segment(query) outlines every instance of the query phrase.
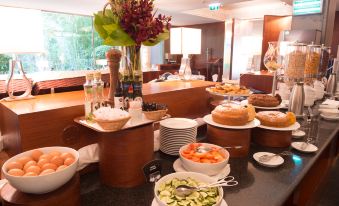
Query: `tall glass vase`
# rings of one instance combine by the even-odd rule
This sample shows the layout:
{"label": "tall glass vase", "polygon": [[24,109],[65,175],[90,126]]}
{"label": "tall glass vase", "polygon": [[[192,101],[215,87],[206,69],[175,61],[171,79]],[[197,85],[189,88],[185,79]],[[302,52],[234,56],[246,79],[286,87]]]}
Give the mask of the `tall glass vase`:
{"label": "tall glass vase", "polygon": [[282,63],[281,61],[282,59],[280,55],[278,43],[276,42],[268,42],[269,46],[267,51],[266,52],[264,57],[263,62],[266,68],[273,73],[273,74],[272,95],[275,96],[277,80],[277,70],[281,69],[282,67]]}
{"label": "tall glass vase", "polygon": [[142,101],[142,82],[143,82],[140,57],[140,46],[125,46],[122,48],[123,58],[123,64],[122,66],[124,69],[122,73],[123,75],[122,81],[123,87],[123,92],[125,108],[129,108],[129,102],[134,100],[135,101]]}

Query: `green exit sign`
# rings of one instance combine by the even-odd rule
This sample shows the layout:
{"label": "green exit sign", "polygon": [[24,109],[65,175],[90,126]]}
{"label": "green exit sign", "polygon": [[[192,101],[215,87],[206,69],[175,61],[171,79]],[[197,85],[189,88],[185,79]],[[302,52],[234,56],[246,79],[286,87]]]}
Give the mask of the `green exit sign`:
{"label": "green exit sign", "polygon": [[213,3],[209,4],[209,9],[212,11],[219,10],[219,9],[221,5],[220,3]]}
{"label": "green exit sign", "polygon": [[322,13],[323,1],[324,0],[294,0],[293,3],[293,15],[300,15],[317,14]]}

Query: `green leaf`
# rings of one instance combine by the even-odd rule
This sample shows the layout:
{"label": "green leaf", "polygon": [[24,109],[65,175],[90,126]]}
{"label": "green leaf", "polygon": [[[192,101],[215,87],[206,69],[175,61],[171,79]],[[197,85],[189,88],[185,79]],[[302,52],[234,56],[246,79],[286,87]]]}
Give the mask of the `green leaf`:
{"label": "green leaf", "polygon": [[114,32],[118,27],[118,25],[116,24],[110,24],[108,25],[103,25],[103,27],[107,33],[109,35],[113,33],[111,32]]}
{"label": "green leaf", "polygon": [[155,39],[148,40],[141,43],[145,46],[154,46],[162,41],[163,41],[169,38],[169,32],[170,31],[166,30],[164,32],[159,34]]}

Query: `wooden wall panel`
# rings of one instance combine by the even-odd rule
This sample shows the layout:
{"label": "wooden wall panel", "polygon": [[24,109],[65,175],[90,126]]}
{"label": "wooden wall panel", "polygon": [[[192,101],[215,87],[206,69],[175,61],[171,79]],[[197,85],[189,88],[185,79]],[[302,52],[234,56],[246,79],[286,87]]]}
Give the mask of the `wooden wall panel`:
{"label": "wooden wall panel", "polygon": [[[280,32],[284,30],[289,30],[291,29],[291,25],[292,17],[290,16],[277,16],[265,15],[264,18],[263,31],[262,50],[261,54],[262,54],[261,60],[263,60],[263,58],[268,48],[268,42],[273,41],[278,41]],[[261,61],[261,69],[267,70],[263,64],[263,61]]]}
{"label": "wooden wall panel", "polygon": [[335,15],[335,19],[333,31],[332,46],[332,50],[331,52],[334,57],[338,56],[337,55],[337,51],[339,43],[339,11],[337,11]]}

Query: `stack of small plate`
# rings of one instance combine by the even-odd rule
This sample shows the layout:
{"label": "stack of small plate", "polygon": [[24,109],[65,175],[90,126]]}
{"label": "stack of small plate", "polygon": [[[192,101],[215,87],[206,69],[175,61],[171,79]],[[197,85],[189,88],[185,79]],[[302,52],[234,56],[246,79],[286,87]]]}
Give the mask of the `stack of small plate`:
{"label": "stack of small plate", "polygon": [[181,147],[189,143],[197,142],[196,141],[197,129],[197,125],[198,125],[196,121],[190,119],[180,118],[170,118],[160,122],[160,150],[165,153],[171,155],[179,155],[179,151]]}

